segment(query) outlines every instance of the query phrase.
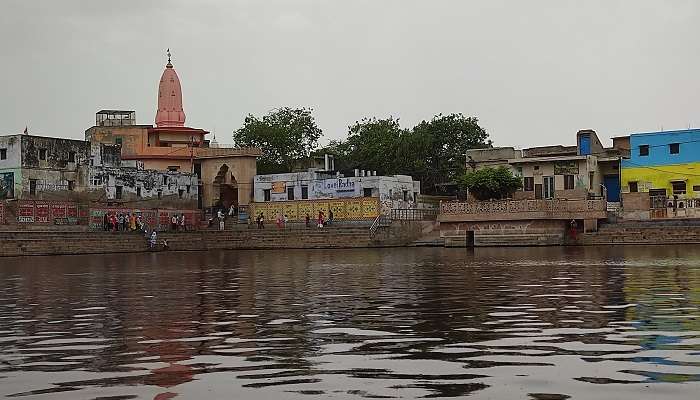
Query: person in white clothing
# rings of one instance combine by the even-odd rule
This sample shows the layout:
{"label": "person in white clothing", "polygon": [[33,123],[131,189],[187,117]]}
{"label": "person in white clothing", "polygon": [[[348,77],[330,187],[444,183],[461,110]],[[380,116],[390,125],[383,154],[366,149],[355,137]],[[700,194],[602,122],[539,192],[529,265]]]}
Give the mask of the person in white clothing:
{"label": "person in white clothing", "polygon": [[225,226],[225,215],[221,209],[218,210],[217,216],[219,220],[219,230],[222,231],[224,230]]}

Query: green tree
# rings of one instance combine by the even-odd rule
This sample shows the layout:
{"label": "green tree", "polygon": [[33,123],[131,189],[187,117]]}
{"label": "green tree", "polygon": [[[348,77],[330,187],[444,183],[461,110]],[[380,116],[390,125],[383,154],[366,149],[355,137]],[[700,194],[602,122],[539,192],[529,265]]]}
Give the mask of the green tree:
{"label": "green tree", "polygon": [[306,108],[293,108],[285,107],[272,111],[261,118],[250,114],[245,118],[244,125],[233,133],[234,142],[240,146],[259,147],[263,153],[258,162],[258,173],[263,174],[270,173],[291,172],[298,160],[310,156],[311,152],[317,147],[318,141],[322,135],[322,130],[318,127],[312,114],[312,109]]}
{"label": "green tree", "polygon": [[439,193],[437,184],[455,182],[458,176],[464,172],[466,159],[466,151],[470,149],[490,147],[491,143],[485,130],[479,125],[477,117],[466,117],[460,113],[445,115],[439,114],[429,121],[423,121],[413,128],[410,134],[404,136],[397,159],[403,163],[402,169],[409,172],[416,178],[420,179],[422,187],[426,193]]}
{"label": "green tree", "polygon": [[458,184],[462,189],[467,190],[478,200],[502,199],[510,196],[516,191],[522,187],[522,182],[520,177],[514,176],[510,170],[502,166],[497,168],[486,168],[466,173],[458,177]]}

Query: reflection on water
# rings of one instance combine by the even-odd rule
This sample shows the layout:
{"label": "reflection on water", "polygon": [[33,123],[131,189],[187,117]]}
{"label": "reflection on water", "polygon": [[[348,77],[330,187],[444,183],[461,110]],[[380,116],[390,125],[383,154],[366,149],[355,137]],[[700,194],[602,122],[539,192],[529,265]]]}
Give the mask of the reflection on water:
{"label": "reflection on water", "polygon": [[251,398],[403,398],[471,396],[475,398],[592,399],[694,398],[700,387],[700,247],[677,247],[465,249],[398,249],[310,251],[244,251],[0,259],[0,396],[15,398],[90,399]]}

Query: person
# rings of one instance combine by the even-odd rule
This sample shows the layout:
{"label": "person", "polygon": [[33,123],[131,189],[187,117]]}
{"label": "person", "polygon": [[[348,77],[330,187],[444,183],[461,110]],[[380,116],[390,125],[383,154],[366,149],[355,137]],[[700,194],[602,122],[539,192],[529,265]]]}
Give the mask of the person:
{"label": "person", "polygon": [[181,213],[179,217],[178,222],[180,230],[184,232],[186,230],[185,219],[184,213]]}
{"label": "person", "polygon": [[224,230],[225,226],[225,215],[221,208],[219,209],[217,213],[217,217],[219,221],[219,230],[222,231]]}
{"label": "person", "polygon": [[119,213],[118,220],[118,230],[120,231],[124,231],[124,222],[125,220],[124,215],[123,213]]}
{"label": "person", "polygon": [[164,238],[162,241],[163,250],[167,250],[169,249],[169,245],[168,244],[167,239]]}
{"label": "person", "polygon": [[232,204],[229,209],[228,211],[228,215],[229,217],[233,217],[235,213],[235,208],[233,204]]}
{"label": "person", "polygon": [[118,227],[118,223],[117,216],[113,213],[112,212],[110,219],[111,230],[114,232],[116,232]]}
{"label": "person", "polygon": [[310,226],[310,217],[308,213],[306,213],[305,218],[305,224],[306,228],[309,228]]}
{"label": "person", "polygon": [[332,225],[334,216],[332,210],[329,210],[329,212],[328,219],[326,223],[328,225]]}
{"label": "person", "polygon": [[258,217],[258,228],[260,229],[264,229],[264,216],[262,212],[261,211]]}
{"label": "person", "polygon": [[288,216],[285,213],[284,218],[284,227],[286,228],[287,225],[289,220]]}
{"label": "person", "polygon": [[283,218],[282,220],[282,215],[281,213],[277,213],[276,220],[276,224],[279,230],[280,229],[282,228]]}
{"label": "person", "polygon": [[132,214],[131,216],[130,223],[130,229],[132,232],[137,230],[137,219],[136,214]]}
{"label": "person", "polygon": [[319,211],[318,218],[318,228],[323,228],[324,224],[324,215],[323,211]]}
{"label": "person", "polygon": [[138,215],[136,221],[137,227],[139,230],[143,230],[144,228],[142,217],[141,215]]}
{"label": "person", "polygon": [[570,236],[572,240],[576,240],[577,238],[577,223],[573,218],[570,222]]}
{"label": "person", "polygon": [[103,219],[103,227],[104,231],[109,231],[109,214],[107,213],[105,213]]}
{"label": "person", "polygon": [[152,249],[154,249],[156,245],[157,241],[157,234],[155,230],[153,230],[150,236],[149,243],[149,247]]}
{"label": "person", "polygon": [[173,214],[173,215],[171,218],[171,229],[172,231],[176,231],[177,229],[177,214]]}

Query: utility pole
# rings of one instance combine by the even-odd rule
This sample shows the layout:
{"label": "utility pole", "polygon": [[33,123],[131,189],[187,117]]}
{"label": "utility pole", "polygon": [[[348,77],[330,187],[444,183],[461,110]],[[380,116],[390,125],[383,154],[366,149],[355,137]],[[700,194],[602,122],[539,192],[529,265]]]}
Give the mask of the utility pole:
{"label": "utility pole", "polygon": [[195,137],[191,136],[190,151],[190,157],[191,169],[191,173],[194,174],[194,169],[193,156],[193,152],[194,138]]}

